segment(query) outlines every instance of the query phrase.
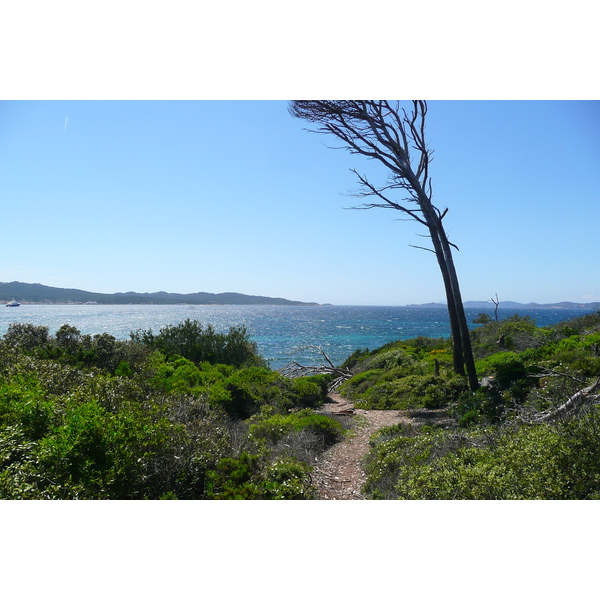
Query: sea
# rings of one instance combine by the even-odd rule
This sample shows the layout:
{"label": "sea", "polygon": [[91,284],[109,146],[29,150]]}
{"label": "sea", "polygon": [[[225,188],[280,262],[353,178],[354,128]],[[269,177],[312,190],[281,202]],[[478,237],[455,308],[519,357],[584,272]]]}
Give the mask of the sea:
{"label": "sea", "polygon": [[[323,358],[314,346],[321,347],[334,364],[340,364],[357,349],[374,349],[392,341],[423,336],[435,338],[451,336],[447,311],[444,307],[353,306],[171,305],[49,305],[23,304],[18,307],[0,307],[0,335],[4,335],[11,323],[17,322],[48,326],[52,335],[65,323],[74,326],[83,334],[108,333],[121,340],[129,339],[131,332],[140,329],[158,332],[163,326],[179,324],[186,319],[199,320],[204,326],[211,324],[218,332],[226,332],[231,326],[244,326],[271,368],[278,369],[293,361],[308,365],[322,364]],[[498,317],[502,319],[515,314],[532,317],[538,326],[550,325],[595,311],[580,309],[521,308],[517,310],[499,308]],[[483,311],[493,317],[494,307],[487,309],[466,309],[467,321],[474,327],[473,320]]]}

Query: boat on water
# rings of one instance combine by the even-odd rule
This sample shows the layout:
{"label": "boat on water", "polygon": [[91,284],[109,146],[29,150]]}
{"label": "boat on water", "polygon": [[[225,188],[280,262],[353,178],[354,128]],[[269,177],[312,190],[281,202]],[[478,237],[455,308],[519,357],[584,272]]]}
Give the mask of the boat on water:
{"label": "boat on water", "polygon": [[15,300],[12,301],[6,304],[6,307],[18,307],[21,305]]}

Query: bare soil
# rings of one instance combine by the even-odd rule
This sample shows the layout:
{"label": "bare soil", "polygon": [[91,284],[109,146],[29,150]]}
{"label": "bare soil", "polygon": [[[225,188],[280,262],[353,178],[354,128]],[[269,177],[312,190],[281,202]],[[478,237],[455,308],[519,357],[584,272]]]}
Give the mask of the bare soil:
{"label": "bare soil", "polygon": [[321,457],[317,463],[313,475],[313,484],[318,489],[318,500],[364,500],[368,498],[362,494],[361,489],[367,478],[362,466],[363,459],[369,451],[369,440],[372,434],[382,428],[402,422],[416,425],[433,420],[440,422],[449,420],[444,411],[422,411],[417,413],[397,410],[372,410],[356,409],[352,403],[344,399],[337,393],[331,393],[321,412],[336,415],[349,415],[353,417],[354,426],[349,435],[342,441],[329,448]]}

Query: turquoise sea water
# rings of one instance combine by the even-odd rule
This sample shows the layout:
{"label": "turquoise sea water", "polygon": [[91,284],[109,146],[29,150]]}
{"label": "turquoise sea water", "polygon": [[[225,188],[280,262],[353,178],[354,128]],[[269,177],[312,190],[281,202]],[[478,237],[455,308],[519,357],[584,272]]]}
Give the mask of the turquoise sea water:
{"label": "turquoise sea water", "polygon": [[[165,325],[176,325],[187,318],[199,320],[204,325],[211,324],[218,331],[227,331],[229,327],[243,325],[257,344],[260,352],[270,363],[272,368],[277,369],[294,359],[306,364],[315,364],[321,362],[315,351],[299,350],[309,345],[320,345],[337,365],[357,349],[373,349],[391,341],[419,336],[449,337],[450,330],[446,308],[363,306],[255,306],[147,305],[25,305],[16,308],[0,307],[0,335],[6,333],[9,323],[17,322],[47,325],[53,334],[64,323],[77,327],[83,334],[109,333],[120,339],[127,339],[132,330],[152,328],[156,332]],[[504,318],[516,313],[533,317],[538,326],[548,325],[586,314],[586,310],[546,309],[499,309],[499,317]],[[487,311],[480,309],[466,309],[469,324],[481,312],[493,313],[493,306]]]}

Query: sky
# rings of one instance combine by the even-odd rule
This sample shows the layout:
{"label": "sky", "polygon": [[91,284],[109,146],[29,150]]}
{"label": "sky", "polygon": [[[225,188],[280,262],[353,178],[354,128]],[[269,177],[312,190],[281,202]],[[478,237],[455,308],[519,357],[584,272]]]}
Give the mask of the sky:
{"label": "sky", "polygon": [[[235,292],[322,303],[357,305],[398,305],[445,301],[442,281],[434,254],[411,247],[424,245],[423,229],[388,210],[346,210],[360,204],[353,168],[379,182],[386,176],[374,163],[331,147],[336,141],[305,131],[306,124],[288,114],[288,98],[430,98],[426,137],[435,154],[431,169],[435,205],[449,209],[445,222],[451,239],[461,250],[454,255],[464,300],[498,299],[525,302],[600,302],[597,227],[600,215],[600,93],[590,70],[596,50],[595,20],[579,18],[586,5],[575,0],[570,12],[547,10],[541,15],[535,2],[507,2],[500,11],[463,1],[427,13],[427,44],[421,28],[404,27],[399,48],[395,2],[378,6],[391,18],[340,10],[340,2],[305,3],[303,11],[259,1],[251,6],[236,1],[205,7],[201,13],[184,1],[174,0],[165,12],[160,6],[111,1],[83,6],[61,1],[6,4],[0,8],[0,55],[11,58],[0,63],[0,193],[3,257],[0,261],[0,281],[19,281],[100,292]],[[422,7],[402,5],[402,23],[422,22]]]}
{"label": "sky", "polygon": [[[287,101],[36,101],[0,102],[0,194],[3,206],[3,259],[0,264],[0,281],[20,281],[100,292],[235,292],[331,304],[400,305],[444,300],[443,286],[434,254],[410,246],[424,244],[423,229],[390,210],[347,210],[362,201],[350,194],[358,188],[352,168],[382,182],[386,173],[372,162],[332,147],[336,140],[304,130],[308,124],[289,115]],[[600,101],[433,101],[429,103],[427,134],[434,156],[431,168],[434,204],[450,210],[445,220],[450,238],[461,250],[454,254],[464,300],[485,300],[494,297],[521,302],[600,302],[597,224],[600,218]]]}

